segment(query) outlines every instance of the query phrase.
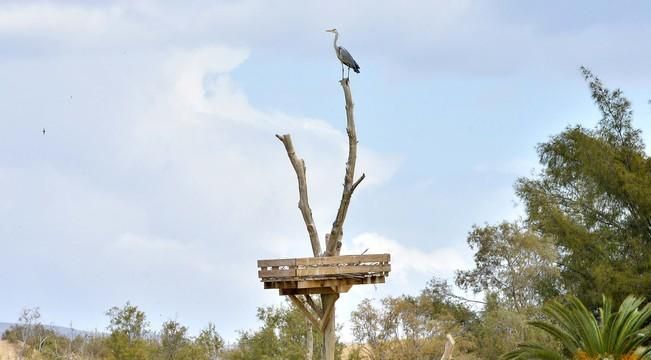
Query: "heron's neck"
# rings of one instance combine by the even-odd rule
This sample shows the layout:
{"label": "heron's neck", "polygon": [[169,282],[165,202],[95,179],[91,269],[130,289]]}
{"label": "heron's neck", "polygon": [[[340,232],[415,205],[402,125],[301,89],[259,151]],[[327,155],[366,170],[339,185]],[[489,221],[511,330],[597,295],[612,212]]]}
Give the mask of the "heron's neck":
{"label": "heron's neck", "polygon": [[338,53],[338,48],[337,43],[338,37],[338,33],[335,32],[334,43],[333,41],[334,48],[336,53]]}

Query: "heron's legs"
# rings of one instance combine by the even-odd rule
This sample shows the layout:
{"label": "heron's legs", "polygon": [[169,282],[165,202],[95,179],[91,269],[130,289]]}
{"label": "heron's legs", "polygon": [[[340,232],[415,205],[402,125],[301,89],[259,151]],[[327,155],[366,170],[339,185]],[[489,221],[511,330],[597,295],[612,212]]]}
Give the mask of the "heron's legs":
{"label": "heron's legs", "polygon": [[342,62],[341,66],[342,72],[341,78],[342,76],[342,81],[344,78],[344,66]]}
{"label": "heron's legs", "polygon": [[348,67],[347,76],[348,79],[350,75],[350,67]]}

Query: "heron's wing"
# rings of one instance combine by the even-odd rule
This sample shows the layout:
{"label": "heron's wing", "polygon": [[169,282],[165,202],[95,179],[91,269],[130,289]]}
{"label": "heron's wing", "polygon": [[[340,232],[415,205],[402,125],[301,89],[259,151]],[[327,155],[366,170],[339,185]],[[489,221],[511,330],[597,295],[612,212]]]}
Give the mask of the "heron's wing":
{"label": "heron's wing", "polygon": [[345,48],[341,47],[339,47],[339,58],[342,63],[347,66],[354,69],[359,69],[359,65],[356,62],[352,56]]}

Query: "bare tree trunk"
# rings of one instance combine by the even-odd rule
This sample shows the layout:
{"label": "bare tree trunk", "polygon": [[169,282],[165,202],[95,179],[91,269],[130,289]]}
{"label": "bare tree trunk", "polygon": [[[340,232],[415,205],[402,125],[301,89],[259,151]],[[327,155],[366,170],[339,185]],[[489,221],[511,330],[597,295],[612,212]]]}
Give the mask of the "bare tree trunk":
{"label": "bare tree trunk", "polygon": [[450,334],[446,335],[447,340],[445,346],[444,354],[442,355],[441,360],[448,360],[452,359],[452,353],[455,342],[453,338]]}
{"label": "bare tree trunk", "polygon": [[[349,80],[347,78],[340,81],[340,83],[344,92],[347,121],[347,131],[349,142],[349,151],[346,166],[342,196],[336,217],[330,234],[327,236],[325,256],[334,256],[339,255],[341,246],[341,240],[343,236],[343,226],[353,192],[365,177],[363,173],[358,180],[354,181],[356,160],[357,160],[357,142],[356,129],[354,119],[354,105],[349,85]],[[323,332],[324,360],[335,360],[336,344],[335,303],[338,298],[338,294],[332,295],[322,295],[323,310],[332,304],[332,310],[329,316],[326,320],[326,325]]]}
{"label": "bare tree trunk", "polygon": [[354,181],[356,161],[357,157],[357,142],[356,129],[354,119],[354,105],[349,85],[349,79],[341,79],[340,83],[344,92],[346,113],[347,117],[347,132],[349,140],[349,151],[344,180],[343,190],[339,208],[331,231],[327,240],[325,256],[331,256],[338,255],[341,247],[341,240],[343,236],[343,226],[352,195],[354,191],[361,181],[366,177],[364,173],[358,180]]}

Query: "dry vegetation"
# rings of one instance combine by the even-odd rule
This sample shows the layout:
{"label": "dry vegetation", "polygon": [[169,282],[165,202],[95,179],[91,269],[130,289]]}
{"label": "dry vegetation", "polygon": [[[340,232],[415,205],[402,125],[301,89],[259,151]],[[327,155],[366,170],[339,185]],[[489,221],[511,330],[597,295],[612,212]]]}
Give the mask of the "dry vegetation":
{"label": "dry vegetation", "polygon": [[7,341],[3,340],[0,340],[0,360],[17,360],[18,358],[16,349],[16,345],[12,344]]}

